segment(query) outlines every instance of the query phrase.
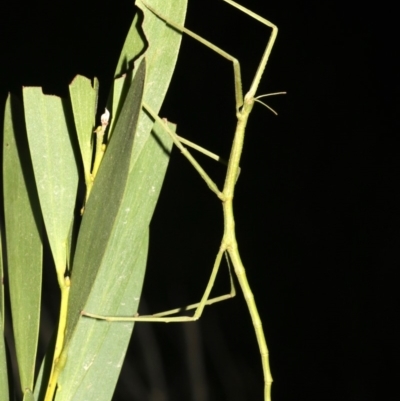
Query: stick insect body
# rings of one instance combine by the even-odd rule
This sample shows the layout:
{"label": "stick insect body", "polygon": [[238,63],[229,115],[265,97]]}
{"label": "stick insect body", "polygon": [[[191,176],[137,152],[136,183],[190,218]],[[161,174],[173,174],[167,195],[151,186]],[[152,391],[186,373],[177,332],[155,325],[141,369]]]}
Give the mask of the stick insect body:
{"label": "stick insect body", "polygon": [[[103,316],[86,312],[81,313],[85,316],[110,321],[161,322],[187,322],[194,321],[200,318],[205,306],[233,297],[235,292],[232,274],[230,265],[232,265],[246,301],[253,324],[261,356],[264,379],[264,401],[270,401],[272,380],[269,362],[269,355],[262,324],[240,255],[236,238],[233,208],[233,201],[247,122],[255,102],[258,102],[269,108],[259,98],[285,92],[256,96],[256,92],[276,38],[278,30],[275,25],[235,2],[231,0],[222,0],[224,1],[272,29],[270,37],[250,88],[243,98],[240,68],[238,60],[216,46],[184,27],[180,26],[165,18],[144,1],[140,0],[150,11],[175,29],[192,37],[232,62],[234,70],[237,125],[232,146],[224,185],[221,191],[184,145],[185,144],[203,152],[207,152],[180,137],[169,129],[165,122],[144,103],[142,108],[157,122],[163,125],[175,144],[198,172],[210,189],[222,202],[224,221],[224,231],[219,250],[217,254],[207,286],[200,302],[187,306],[148,316],[120,317]],[[210,294],[213,286],[224,254],[227,255],[229,269],[231,289],[229,294],[209,299]],[[170,316],[185,310],[184,311],[195,309],[193,316]]]}

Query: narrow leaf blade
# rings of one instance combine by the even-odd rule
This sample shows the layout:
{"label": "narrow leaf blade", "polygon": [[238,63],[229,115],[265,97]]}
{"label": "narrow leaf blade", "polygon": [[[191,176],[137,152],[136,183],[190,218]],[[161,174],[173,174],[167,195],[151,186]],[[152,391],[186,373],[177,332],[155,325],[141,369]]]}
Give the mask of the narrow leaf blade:
{"label": "narrow leaf blade", "polygon": [[23,93],[26,125],[35,178],[43,217],[49,241],[59,278],[64,274],[67,257],[67,240],[73,219],[73,214],[75,206],[78,181],[78,170],[70,135],[71,128],[68,122],[68,118],[65,114],[69,107],[58,97],[43,94],[41,88],[35,87],[23,88]]}
{"label": "narrow leaf blade", "polygon": [[[114,316],[132,316],[136,313],[140,297],[146,264],[148,241],[148,227],[157,201],[168,162],[171,145],[168,135],[159,126],[156,133],[150,136],[129,177],[117,224],[100,266],[96,281],[84,310]],[[86,394],[89,399],[106,400],[110,399],[119,373],[133,327],[133,323],[112,323],[81,317],[74,336],[70,343],[67,364],[62,375],[60,396],[56,401],[79,400]]]}
{"label": "narrow leaf blade", "polygon": [[[143,13],[143,26],[141,30],[139,24],[142,18],[135,18],[127,37],[115,75],[127,73],[127,69],[143,50],[144,40],[149,44],[145,54],[147,63],[146,86],[144,96],[144,102],[151,107],[154,112],[158,113],[163,102],[174,71],[179,51],[182,35],[157,17],[143,5],[142,1],[135,1],[136,5]],[[178,24],[184,25],[187,6],[187,0],[176,0],[172,1],[158,0],[147,0],[148,4]],[[138,122],[138,132],[131,164],[132,167],[136,158],[140,153],[151,131],[154,121],[143,111]],[[124,100],[124,91],[115,90],[114,96],[110,110],[121,109],[115,105]],[[113,117],[115,122],[118,118],[118,114]]]}
{"label": "narrow leaf blade", "polygon": [[[89,295],[103,256],[107,248],[110,238],[120,207],[128,177],[130,159],[138,118],[141,108],[144,85],[146,63],[144,59],[138,69],[132,82],[129,94],[116,129],[116,134],[110,142],[96,178],[82,221],[73,266],[71,282],[71,291],[69,305],[69,311],[73,310],[80,312],[84,306]],[[78,315],[69,314],[67,330],[67,339],[69,338],[77,321]]]}
{"label": "narrow leaf blade", "polygon": [[[128,178],[131,155],[138,120],[141,108],[146,68],[145,59],[138,66],[114,134],[108,146],[93,187],[92,192],[86,207],[81,226],[74,260],[71,281],[71,287],[66,334],[66,345],[69,349],[66,372],[69,366],[76,371],[76,362],[86,350],[79,347],[75,344],[69,344],[75,332],[80,314],[93,290],[94,283],[97,279],[98,271],[109,248],[110,242],[119,240],[114,235],[121,211],[121,203],[123,199]],[[74,384],[82,378],[82,374],[77,378],[68,373],[63,375],[64,381],[61,387],[66,390],[59,392],[61,399],[72,399],[70,393],[76,391]],[[86,330],[84,342],[88,341],[88,331]]]}
{"label": "narrow leaf blade", "polygon": [[3,318],[0,315],[0,399],[5,401],[9,400],[8,377],[7,370],[7,362],[5,345],[4,338]]}
{"label": "narrow leaf blade", "polygon": [[69,86],[70,95],[74,119],[84,168],[85,177],[87,181],[90,174],[92,155],[92,142],[93,132],[95,124],[96,104],[98,94],[96,88],[93,88],[91,81],[87,78],[79,75],[77,75]]}
{"label": "narrow leaf blade", "polygon": [[39,331],[41,293],[42,283],[42,220],[37,192],[35,186],[31,161],[28,150],[22,105],[15,96],[10,95],[7,100],[5,111],[4,125],[3,168],[4,202],[7,261],[10,295],[15,343],[22,391],[29,389],[33,390],[34,373]]}
{"label": "narrow leaf blade", "polygon": [[[167,165],[172,144],[170,139],[163,129],[158,127],[150,134],[154,122],[142,111],[135,140],[128,181],[115,230],[110,241],[110,245],[105,253],[93,288],[84,309],[104,314],[129,316],[136,312],[143,280],[147,250],[148,228],[161,187]],[[109,400],[119,373],[134,323],[114,324],[81,318],[69,343],[69,350],[67,362],[59,382],[61,388],[56,397],[56,401],[77,400],[89,394],[90,399]],[[145,93],[146,102],[157,112],[160,108],[170,81],[175,65],[181,39],[181,35],[145,9],[144,29],[147,40],[151,45],[146,52],[147,69]],[[169,2],[152,0],[151,5],[178,23],[183,24],[186,8],[186,0],[175,1],[173,5]],[[117,112],[114,121],[116,128],[120,117]],[[110,110],[119,110],[123,107],[114,105]],[[79,310],[70,309],[71,313],[79,314]],[[103,369],[106,364],[111,369]],[[118,100],[114,95],[114,102]]]}
{"label": "narrow leaf blade", "polygon": [[4,285],[3,262],[2,245],[1,230],[0,232],[0,280],[1,278],[0,287],[0,399],[7,401],[9,400],[8,378],[7,369],[7,361],[5,345],[4,332]]}
{"label": "narrow leaf blade", "polygon": [[4,320],[5,314],[4,316],[5,311],[4,310],[4,274],[3,257],[2,242],[3,244],[2,233],[2,228],[1,226],[0,233],[0,281],[1,279],[0,286],[0,317],[2,325],[4,326]]}

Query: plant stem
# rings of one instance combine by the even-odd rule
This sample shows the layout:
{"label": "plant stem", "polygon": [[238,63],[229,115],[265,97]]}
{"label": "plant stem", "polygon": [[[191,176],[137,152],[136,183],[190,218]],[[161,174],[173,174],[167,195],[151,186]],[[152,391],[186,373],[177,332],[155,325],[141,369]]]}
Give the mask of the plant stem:
{"label": "plant stem", "polygon": [[52,401],[54,396],[59,374],[64,366],[66,361],[66,357],[60,358],[64,346],[65,332],[67,317],[67,312],[70,289],[70,281],[69,277],[65,277],[63,285],[61,287],[61,296],[60,315],[55,348],[54,351],[53,361],[49,380],[44,401]]}

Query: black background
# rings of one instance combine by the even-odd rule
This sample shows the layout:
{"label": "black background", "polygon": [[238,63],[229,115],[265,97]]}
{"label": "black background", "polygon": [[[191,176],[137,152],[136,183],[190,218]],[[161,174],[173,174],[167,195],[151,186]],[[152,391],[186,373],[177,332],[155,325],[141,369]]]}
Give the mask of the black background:
{"label": "black background", "polygon": [[[371,400],[394,399],[398,368],[398,273],[400,171],[398,138],[399,80],[398,34],[394,8],[382,1],[373,5],[351,1],[282,1],[245,0],[241,3],[279,26],[278,38],[258,94],[286,90],[288,95],[268,98],[268,103],[279,112],[278,117],[256,104],[249,123],[235,201],[235,212],[240,249],[268,339],[273,378],[272,400]],[[241,290],[235,299],[208,308],[198,323],[177,325],[137,324],[124,370],[114,400],[261,400],[263,384],[259,354]],[[0,27],[0,100],[2,109],[7,91],[19,92],[21,85],[42,85],[47,93],[66,94],[68,84],[76,74],[99,77],[101,88],[100,108],[105,101],[117,59],[134,12],[133,1],[10,2],[2,13]],[[201,298],[222,235],[222,211],[219,202],[175,149],[151,228],[151,243],[148,268],[140,311],[154,312],[194,302]],[[186,36],[161,116],[177,123],[180,134],[227,158],[235,124],[232,65]],[[244,88],[248,88],[268,38],[270,30],[219,0],[190,0],[186,25],[241,60]],[[43,348],[51,333],[58,309],[56,302],[43,306],[43,318],[48,324],[41,337]],[[225,168],[216,163],[199,158],[221,186]],[[228,289],[227,273],[223,269],[214,294],[220,294]],[[45,289],[51,291],[55,283],[46,282]]]}

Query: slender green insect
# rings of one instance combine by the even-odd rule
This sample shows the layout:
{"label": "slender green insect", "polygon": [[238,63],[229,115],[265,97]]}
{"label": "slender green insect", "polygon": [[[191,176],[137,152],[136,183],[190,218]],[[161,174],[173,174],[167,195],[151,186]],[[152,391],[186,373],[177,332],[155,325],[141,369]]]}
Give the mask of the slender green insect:
{"label": "slender green insect", "polygon": [[[81,312],[85,316],[110,321],[161,322],[189,322],[199,319],[205,306],[233,297],[235,292],[231,269],[232,265],[246,302],[253,324],[261,356],[264,379],[264,401],[271,401],[271,394],[272,376],[270,370],[268,350],[264,333],[254,297],[247,279],[245,270],[240,255],[236,238],[233,207],[233,198],[238,175],[240,171],[239,167],[247,122],[255,102],[260,103],[270,109],[260,98],[273,95],[286,93],[282,92],[265,95],[256,96],[257,89],[264,71],[279,29],[272,23],[235,2],[231,0],[222,0],[272,29],[270,37],[248,92],[243,97],[240,65],[237,59],[216,46],[184,27],[180,26],[165,18],[144,1],[140,0],[150,11],[175,29],[194,38],[233,63],[235,83],[235,94],[237,123],[229,159],[227,163],[227,171],[222,192],[184,145],[184,144],[204,153],[217,160],[217,156],[182,138],[168,128],[167,124],[143,102],[143,106],[155,121],[163,125],[175,144],[204,180],[209,188],[221,200],[224,218],[224,231],[219,250],[217,254],[207,286],[200,302],[181,308],[146,316],[126,317],[113,317]],[[231,289],[229,294],[209,299],[224,253],[228,261]],[[194,316],[171,316],[183,310],[190,310],[194,309]]]}

